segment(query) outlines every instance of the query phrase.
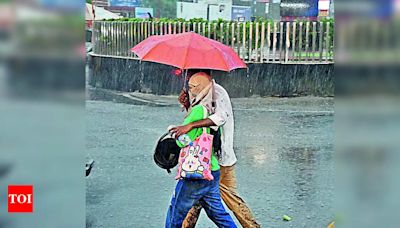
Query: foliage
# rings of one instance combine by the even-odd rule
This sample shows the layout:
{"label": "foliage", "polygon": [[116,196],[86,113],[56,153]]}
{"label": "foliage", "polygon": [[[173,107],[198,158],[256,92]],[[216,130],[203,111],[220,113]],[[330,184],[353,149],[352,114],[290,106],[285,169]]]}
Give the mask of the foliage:
{"label": "foliage", "polygon": [[[187,20],[180,18],[171,18],[163,17],[161,18],[147,19],[133,18],[129,18],[109,19],[104,20],[107,21],[131,21],[136,22],[147,21],[164,22],[169,22],[173,23],[175,22],[179,22],[194,23],[192,22],[199,23],[218,23],[216,24],[224,23],[239,23],[234,21],[225,20],[221,18],[217,20],[208,21],[208,20],[201,18],[195,18]],[[271,19],[266,19],[262,17],[257,17],[253,23],[257,22],[262,23],[269,23],[271,24],[275,21]],[[332,26],[334,23],[334,19],[330,18],[323,18],[318,21],[319,22],[323,22],[325,25],[328,21]],[[307,22],[307,20],[294,20],[297,22]],[[250,22],[245,22],[246,24],[250,25]],[[244,23],[243,22],[239,22],[240,23]]]}
{"label": "foliage", "polygon": [[172,18],[176,16],[176,1],[166,0],[142,0],[142,3],[143,7],[148,7],[153,8],[154,12],[154,15],[151,16],[159,18],[161,17]]}
{"label": "foliage", "polygon": [[[205,36],[215,39],[229,45],[232,41],[233,37],[236,43],[242,41],[243,33],[246,32],[246,41],[249,46],[249,35],[251,30],[253,38],[251,42],[252,47],[261,46],[261,39],[259,39],[257,45],[255,38],[256,27],[258,26],[259,36],[261,35],[261,27],[264,23],[265,38],[267,39],[267,29],[269,24],[270,32],[271,46],[273,37],[274,23],[276,22],[277,37],[278,42],[276,47],[280,47],[280,42],[284,42],[286,35],[286,26],[284,21],[282,31],[280,27],[281,23],[270,19],[266,19],[261,17],[257,17],[254,22],[243,22],[229,21],[221,19],[210,21],[200,18],[194,18],[189,20],[185,20],[181,18],[176,18],[172,19],[168,18],[156,18],[152,20],[148,19],[131,18],[111,19],[105,21],[117,21],[140,23],[154,22],[156,24],[155,28],[158,29],[161,23],[165,24],[166,23],[176,24],[181,23],[181,27],[185,22],[185,31],[195,31]],[[334,19],[322,19],[317,22],[316,31],[314,34],[313,29],[313,24],[311,21],[308,36],[308,47],[310,51],[315,38],[315,45],[318,47],[320,39],[320,27],[319,22],[322,22],[323,31],[322,38],[324,43],[326,38],[326,27],[329,21],[329,34],[328,38],[330,43],[330,48],[333,49],[334,23]],[[299,45],[301,39],[302,49],[306,48],[307,37],[305,32],[307,20],[296,20],[297,23],[296,28],[296,34],[295,41],[297,46]],[[200,26],[201,31],[199,32],[199,23],[205,25],[205,31],[203,31],[203,25]],[[300,38],[300,22],[302,22],[302,34]],[[292,24],[290,24],[289,28],[292,34],[293,30]],[[234,27],[234,33],[232,38],[232,24]],[[282,37],[282,41],[281,38],[281,31],[283,32]],[[266,45],[267,40],[263,41]],[[207,28],[209,24],[211,28]]]}

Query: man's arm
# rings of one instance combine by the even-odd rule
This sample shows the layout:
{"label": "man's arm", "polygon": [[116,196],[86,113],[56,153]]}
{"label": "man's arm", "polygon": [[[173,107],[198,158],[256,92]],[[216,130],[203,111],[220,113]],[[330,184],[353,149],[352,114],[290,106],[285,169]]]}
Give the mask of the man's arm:
{"label": "man's arm", "polygon": [[219,127],[225,124],[227,119],[228,119],[229,115],[227,111],[226,105],[225,103],[230,101],[224,101],[223,97],[221,96],[216,96],[219,97],[216,101],[216,106],[215,113],[211,115],[206,119],[195,121],[191,123],[182,126],[178,126],[171,129],[170,132],[176,134],[176,137],[180,137],[178,136],[185,134],[191,130],[195,128],[217,126]]}
{"label": "man's arm", "polygon": [[216,101],[216,105],[215,112],[211,115],[208,118],[214,122],[216,126],[220,127],[221,126],[225,124],[229,116],[228,112],[227,103],[230,102],[229,98],[228,96],[224,96],[222,93],[218,93],[218,91],[215,91],[216,98],[215,103]]}
{"label": "man's arm", "polygon": [[180,136],[181,135],[185,134],[195,128],[208,127],[212,126],[216,126],[216,125],[211,119],[208,118],[201,120],[186,124],[186,125],[174,127],[170,131],[173,135],[174,133],[176,138]]}

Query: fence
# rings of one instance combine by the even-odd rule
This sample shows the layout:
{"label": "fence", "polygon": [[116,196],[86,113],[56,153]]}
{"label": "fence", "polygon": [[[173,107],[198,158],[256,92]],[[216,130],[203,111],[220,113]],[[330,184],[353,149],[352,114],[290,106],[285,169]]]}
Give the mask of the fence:
{"label": "fence", "polygon": [[232,47],[245,62],[266,63],[270,62],[279,63],[304,63],[308,64],[319,63],[332,63],[334,42],[333,31],[334,27],[332,22],[317,22],[313,21],[299,22],[249,22],[245,23],[237,22],[225,23],[167,22],[152,22],[148,21],[138,22],[114,21],[95,21],[93,25],[93,53],[97,55],[131,58],[136,58],[135,54],[129,51],[131,48],[143,40],[152,35],[174,34],[183,32],[192,31],[221,42]]}

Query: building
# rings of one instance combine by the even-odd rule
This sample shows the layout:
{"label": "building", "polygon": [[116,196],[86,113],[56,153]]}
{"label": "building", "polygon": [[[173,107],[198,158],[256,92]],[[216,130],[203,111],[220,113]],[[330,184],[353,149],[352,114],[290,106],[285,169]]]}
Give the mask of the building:
{"label": "building", "polygon": [[250,7],[251,9],[251,16],[254,17],[261,17],[266,19],[279,20],[280,20],[280,6],[281,0],[234,0],[233,3],[234,6],[243,6]]}
{"label": "building", "polygon": [[289,21],[298,19],[317,20],[319,14],[319,10],[318,6],[319,0],[281,0],[280,9],[280,13],[282,20]]}
{"label": "building", "polygon": [[196,0],[198,1],[186,2],[182,2],[184,1],[177,2],[177,12],[176,17],[186,19],[186,20],[194,18],[202,18],[208,20],[216,20],[220,18],[227,20],[232,20],[232,0]]}
{"label": "building", "polygon": [[332,2],[331,0],[319,0],[318,5],[319,15],[317,15],[321,18],[326,17],[332,17],[333,12],[332,9],[333,9]]}
{"label": "building", "polygon": [[103,8],[108,6],[109,4],[108,5],[108,0],[92,0],[92,3],[94,6],[101,7]]}
{"label": "building", "polygon": [[92,2],[95,6],[100,7],[119,15],[124,17],[137,18],[149,18],[151,14],[153,17],[153,9],[151,8],[145,8],[141,7],[143,1],[139,0],[92,0]]}

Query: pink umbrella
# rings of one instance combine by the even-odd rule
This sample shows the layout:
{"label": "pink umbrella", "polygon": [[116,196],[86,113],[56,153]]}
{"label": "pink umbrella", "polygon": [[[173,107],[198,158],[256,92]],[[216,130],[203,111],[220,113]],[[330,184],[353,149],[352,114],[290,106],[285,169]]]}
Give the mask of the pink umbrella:
{"label": "pink umbrella", "polygon": [[157,35],[149,37],[132,48],[131,51],[138,55],[141,60],[155,62],[170,65],[182,69],[208,69],[225,71],[229,71],[240,68],[247,68],[246,64],[240,58],[231,47],[225,45],[217,41],[213,40],[192,32],[186,32],[186,33],[163,35]]}

